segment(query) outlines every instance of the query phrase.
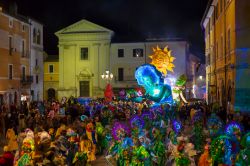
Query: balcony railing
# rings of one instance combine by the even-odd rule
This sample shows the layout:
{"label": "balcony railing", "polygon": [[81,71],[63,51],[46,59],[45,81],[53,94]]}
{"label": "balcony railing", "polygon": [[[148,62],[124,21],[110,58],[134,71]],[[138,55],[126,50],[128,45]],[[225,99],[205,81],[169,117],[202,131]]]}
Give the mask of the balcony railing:
{"label": "balcony railing", "polygon": [[33,83],[33,76],[25,76],[20,78],[22,79],[20,81],[22,85],[25,85]]}

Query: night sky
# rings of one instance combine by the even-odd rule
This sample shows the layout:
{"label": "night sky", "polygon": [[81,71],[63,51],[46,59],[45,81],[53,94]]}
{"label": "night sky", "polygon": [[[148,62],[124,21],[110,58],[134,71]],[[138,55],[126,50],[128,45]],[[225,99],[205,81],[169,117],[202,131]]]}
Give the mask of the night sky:
{"label": "night sky", "polygon": [[[204,44],[202,31],[200,25],[201,20],[207,4],[208,0],[66,0],[16,0],[18,7],[18,13],[35,18],[44,24],[44,44],[45,50],[49,55],[58,53],[57,43],[57,39],[54,33],[59,30],[84,18],[90,21],[113,30],[115,34],[113,41],[142,41],[146,38],[182,38],[191,42],[191,51],[204,59]],[[0,0],[4,4],[8,5],[13,0]]]}

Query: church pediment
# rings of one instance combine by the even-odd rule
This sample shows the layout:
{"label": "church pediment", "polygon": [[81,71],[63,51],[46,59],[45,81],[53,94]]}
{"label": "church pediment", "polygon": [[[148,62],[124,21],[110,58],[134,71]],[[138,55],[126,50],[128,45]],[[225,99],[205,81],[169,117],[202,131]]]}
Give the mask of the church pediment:
{"label": "church pediment", "polygon": [[114,32],[111,30],[106,28],[91,22],[87,20],[84,19],[71,25],[55,33],[58,36],[62,34],[71,34],[88,33],[108,33],[112,34]]}
{"label": "church pediment", "polygon": [[89,78],[93,77],[93,73],[88,69],[87,68],[83,68],[79,73],[77,76],[78,80],[87,79],[91,79]]}

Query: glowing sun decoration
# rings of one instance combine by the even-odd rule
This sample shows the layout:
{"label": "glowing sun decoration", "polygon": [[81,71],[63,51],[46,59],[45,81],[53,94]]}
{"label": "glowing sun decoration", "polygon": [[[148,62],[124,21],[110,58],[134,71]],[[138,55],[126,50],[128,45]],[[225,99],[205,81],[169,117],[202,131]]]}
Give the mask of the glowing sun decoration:
{"label": "glowing sun decoration", "polygon": [[173,68],[176,66],[173,63],[173,62],[175,59],[171,54],[171,50],[169,50],[167,46],[162,50],[162,49],[157,46],[156,48],[153,48],[153,54],[149,56],[152,59],[151,64],[155,66],[157,70],[164,74],[165,77],[167,75],[167,71],[169,71],[173,72]]}

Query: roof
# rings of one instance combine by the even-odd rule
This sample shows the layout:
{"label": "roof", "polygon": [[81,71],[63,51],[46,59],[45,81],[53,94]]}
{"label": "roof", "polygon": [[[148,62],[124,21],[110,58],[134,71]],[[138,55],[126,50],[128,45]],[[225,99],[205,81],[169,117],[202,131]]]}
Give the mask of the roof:
{"label": "roof", "polygon": [[45,25],[40,21],[32,17],[28,16],[28,20],[29,18],[30,20],[40,24],[43,26]]}
{"label": "roof", "polygon": [[203,29],[203,23],[205,20],[209,11],[210,7],[212,4],[213,0],[209,0],[205,11],[201,21],[200,25]]}
{"label": "roof", "polygon": [[102,26],[96,24],[85,19],[83,19],[67,27],[60,30],[55,33],[57,36],[61,34],[68,34],[85,33],[108,33],[112,34],[114,33],[113,31]]}
{"label": "roof", "polygon": [[11,14],[5,11],[1,12],[16,19],[25,23],[29,24],[28,19],[28,18],[24,16],[19,14],[15,15],[16,14]]}
{"label": "roof", "polygon": [[59,60],[59,55],[48,55],[46,59],[45,58],[45,62],[58,62]]}
{"label": "roof", "polygon": [[182,38],[146,38],[148,39],[130,40],[118,40],[112,41],[112,44],[127,43],[147,43],[162,42],[189,42]]}
{"label": "roof", "polygon": [[[17,7],[16,3],[12,3],[9,5],[8,6],[8,2],[0,2],[0,7],[2,7],[2,13],[3,13],[16,19],[23,22],[28,23],[28,18],[18,13],[17,8]],[[11,9],[13,10],[10,10]]]}

